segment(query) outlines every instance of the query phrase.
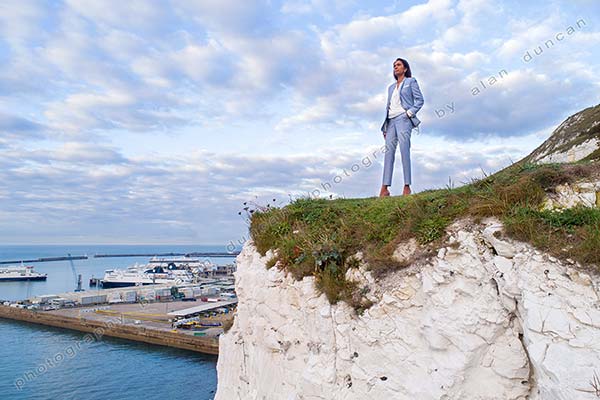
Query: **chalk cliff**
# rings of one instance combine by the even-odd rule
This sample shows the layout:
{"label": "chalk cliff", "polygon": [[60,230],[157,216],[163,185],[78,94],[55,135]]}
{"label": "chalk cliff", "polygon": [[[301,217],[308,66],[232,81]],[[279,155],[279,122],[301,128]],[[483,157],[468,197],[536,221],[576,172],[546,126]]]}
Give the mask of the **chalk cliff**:
{"label": "chalk cliff", "polygon": [[236,287],[240,302],[233,328],[221,338],[218,366],[219,380],[217,399],[523,399],[593,399],[597,394],[591,383],[595,373],[600,374],[600,293],[597,279],[578,271],[570,264],[545,255],[524,244],[498,239],[493,233],[502,228],[495,220],[474,226],[463,221],[452,225],[450,246],[442,248],[435,259],[423,266],[395,273],[378,283],[362,268],[355,273],[372,284],[375,305],[359,317],[344,302],[331,307],[325,296],[315,292],[312,276],[298,282],[276,268],[265,269],[266,257],[261,257],[248,242],[239,257]]}
{"label": "chalk cliff", "polygon": [[[321,400],[344,399],[469,399],[499,399],[564,400],[600,398],[600,278],[569,259],[561,260],[537,250],[529,244],[509,239],[502,233],[502,224],[496,218],[486,218],[477,222],[465,217],[446,228],[447,239],[434,255],[375,280],[365,261],[347,272],[347,278],[370,288],[366,295],[373,305],[359,315],[343,301],[331,306],[325,295],[317,293],[314,277],[309,276],[299,281],[277,268],[266,268],[273,251],[262,257],[251,240],[247,242],[237,260],[236,287],[239,303],[233,327],[221,337],[216,400],[249,399]],[[577,206],[597,207],[599,203],[600,179],[560,186],[548,196],[544,208],[561,209]],[[572,153],[562,145],[548,146],[529,156],[531,161],[544,162],[559,159],[558,153],[569,154],[571,162],[597,153],[600,140],[596,133],[573,142],[573,146],[596,141],[595,148]],[[418,246],[413,239],[401,244],[393,255],[397,258],[409,258]],[[564,136],[557,143],[567,143],[570,139]]]}

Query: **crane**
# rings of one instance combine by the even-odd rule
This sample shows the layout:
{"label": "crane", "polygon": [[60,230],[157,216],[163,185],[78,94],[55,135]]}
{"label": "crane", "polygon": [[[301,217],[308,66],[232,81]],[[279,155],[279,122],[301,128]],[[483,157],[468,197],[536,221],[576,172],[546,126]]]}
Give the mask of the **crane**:
{"label": "crane", "polygon": [[76,283],[76,287],[75,292],[80,292],[85,290],[82,287],[82,276],[81,274],[77,275],[75,267],[72,258],[71,254],[70,253],[68,254],[69,262],[71,267],[72,273]]}

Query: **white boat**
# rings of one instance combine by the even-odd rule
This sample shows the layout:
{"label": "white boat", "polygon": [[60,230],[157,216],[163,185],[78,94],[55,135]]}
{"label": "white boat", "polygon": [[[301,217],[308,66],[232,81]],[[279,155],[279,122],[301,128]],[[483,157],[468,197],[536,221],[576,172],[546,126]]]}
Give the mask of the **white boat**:
{"label": "white boat", "polygon": [[150,264],[146,265],[139,265],[137,264],[126,269],[114,269],[106,270],[104,277],[100,282],[103,288],[123,287],[159,284],[175,284],[192,283],[194,279],[194,273],[189,269],[185,268],[181,268],[175,265],[169,265],[165,267],[161,265]]}
{"label": "white boat", "polygon": [[203,261],[198,258],[185,256],[181,257],[161,258],[155,257],[149,260],[149,264],[158,265],[162,266],[164,268],[173,269],[186,269],[192,272],[194,276],[204,277],[207,278],[221,276],[231,276],[236,270],[236,266],[235,262],[231,264],[221,265],[214,264],[207,259],[203,260]]}
{"label": "white boat", "polygon": [[149,260],[149,266],[160,266],[166,269],[171,270],[189,270],[193,272],[197,272],[217,266],[207,260],[203,261],[198,258],[195,258],[184,256],[181,257],[176,257],[164,258],[154,257]]}
{"label": "white boat", "polygon": [[43,274],[35,272],[33,266],[20,266],[16,267],[6,267],[0,268],[0,281],[45,281],[47,278],[47,274]]}
{"label": "white boat", "polygon": [[159,284],[175,284],[192,283],[202,278],[206,278],[224,275],[231,275],[235,269],[235,265],[231,264],[223,266],[217,265],[207,260],[203,261],[197,258],[185,257],[156,258],[149,259],[149,263],[145,265],[136,264],[125,269],[110,269],[105,271],[104,278],[99,281],[103,288],[123,287]]}

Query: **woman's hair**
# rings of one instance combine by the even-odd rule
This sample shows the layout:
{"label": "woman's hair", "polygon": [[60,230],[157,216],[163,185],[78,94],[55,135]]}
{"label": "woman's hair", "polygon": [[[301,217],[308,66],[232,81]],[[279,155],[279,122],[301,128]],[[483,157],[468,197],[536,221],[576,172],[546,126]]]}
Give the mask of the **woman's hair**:
{"label": "woman's hair", "polygon": [[[403,65],[406,70],[404,75],[406,76],[404,77],[412,77],[411,69],[409,63],[405,60],[401,58],[397,58],[394,62],[394,64],[398,61],[402,62]],[[393,73],[394,79],[397,79],[395,73]]]}

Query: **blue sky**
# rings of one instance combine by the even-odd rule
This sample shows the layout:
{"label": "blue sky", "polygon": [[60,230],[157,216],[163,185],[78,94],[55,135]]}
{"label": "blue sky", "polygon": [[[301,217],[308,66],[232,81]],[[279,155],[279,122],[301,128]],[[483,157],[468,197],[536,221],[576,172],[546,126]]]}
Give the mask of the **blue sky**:
{"label": "blue sky", "polygon": [[[246,201],[265,204],[275,198],[278,205],[298,196],[369,197],[378,193],[381,177],[381,122],[394,58],[407,58],[425,96],[421,134],[412,136],[414,187],[417,191],[465,182],[503,167],[524,156],[545,140],[562,120],[581,109],[598,104],[600,52],[600,3],[594,0],[544,1],[431,0],[382,2],[323,0],[257,1],[208,0],[54,1],[2,0],[0,8],[0,243],[141,243],[224,244],[247,237],[246,223],[238,214]],[[403,182],[397,169],[391,192],[398,193]]]}

